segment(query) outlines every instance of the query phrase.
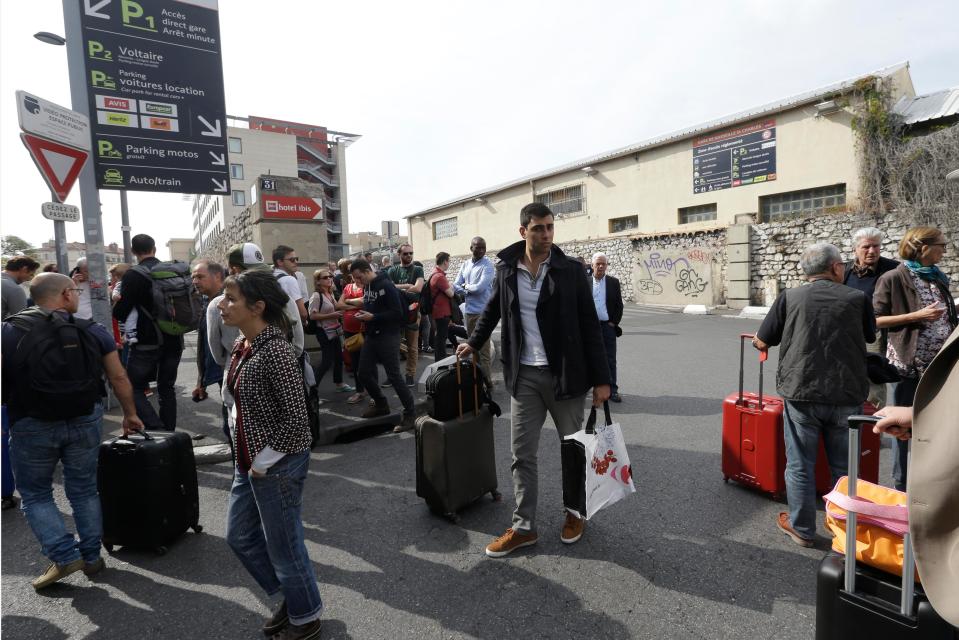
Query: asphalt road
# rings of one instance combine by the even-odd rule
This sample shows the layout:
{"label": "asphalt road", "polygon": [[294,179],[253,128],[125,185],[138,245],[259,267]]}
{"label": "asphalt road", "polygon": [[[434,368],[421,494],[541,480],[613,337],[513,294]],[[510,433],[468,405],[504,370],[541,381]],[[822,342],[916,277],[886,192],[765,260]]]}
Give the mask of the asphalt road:
{"label": "asphalt road", "polygon": [[[814,635],[816,569],[830,543],[822,529],[814,549],[801,549],[775,529],[775,516],[785,505],[723,481],[720,469],[721,401],[737,386],[738,334],[758,328],[757,321],[655,312],[628,306],[619,345],[619,380],[624,402],[612,408],[622,425],[633,466],[637,493],[594,517],[579,544],[565,546],[558,540],[562,519],[558,438],[549,422],[540,441],[540,543],[503,559],[486,559],[483,546],[508,527],[512,508],[508,413],[496,421],[497,468],[504,502],[484,500],[465,510],[458,526],[431,515],[414,490],[414,436],[385,434],[318,448],[313,455],[302,507],[308,545],[325,603],[323,638],[480,638],[810,638]],[[109,569],[91,581],[79,573],[37,595],[28,584],[46,564],[21,513],[7,511],[2,514],[2,635],[10,639],[258,638],[269,603],[224,543],[224,522],[232,469],[229,462],[199,466],[202,534],[186,533],[164,557],[121,549],[107,559]],[[188,400],[192,369],[186,360],[181,371],[181,414],[189,429],[216,438],[218,414],[212,402],[195,405]],[[767,365],[767,390],[774,391],[775,351]],[[65,513],[70,513],[58,477],[55,497]],[[882,479],[889,478],[889,450],[882,449]],[[510,404],[499,386],[496,396],[507,413]],[[747,388],[755,389],[755,367],[747,373]],[[327,379],[323,396],[334,397]]]}

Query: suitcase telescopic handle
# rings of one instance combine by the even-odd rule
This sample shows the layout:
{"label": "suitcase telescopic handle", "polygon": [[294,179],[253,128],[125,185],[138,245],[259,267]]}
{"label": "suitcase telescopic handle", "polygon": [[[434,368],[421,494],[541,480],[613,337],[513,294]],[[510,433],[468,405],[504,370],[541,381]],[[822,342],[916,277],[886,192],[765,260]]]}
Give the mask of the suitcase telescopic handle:
{"label": "suitcase telescopic handle", "polygon": [[[847,495],[852,499],[856,499],[860,456],[860,428],[864,425],[874,425],[882,419],[878,416],[854,415],[848,418],[849,440],[849,451],[847,481]],[[903,536],[904,551],[902,573],[900,613],[905,616],[912,616],[914,589],[915,562],[910,533],[906,532]],[[855,570],[856,557],[855,553],[856,543],[857,513],[847,509],[844,572],[844,587],[846,592],[851,594],[855,592],[856,575]],[[908,452],[911,457],[911,439]]]}
{"label": "suitcase telescopic handle", "polygon": [[[739,383],[738,404],[742,407],[744,400],[744,366],[745,340],[754,338],[756,334],[742,333],[740,336],[740,354]],[[768,358],[768,351],[759,351],[759,388],[758,392],[759,404],[759,410],[762,411],[763,407],[763,364]]]}

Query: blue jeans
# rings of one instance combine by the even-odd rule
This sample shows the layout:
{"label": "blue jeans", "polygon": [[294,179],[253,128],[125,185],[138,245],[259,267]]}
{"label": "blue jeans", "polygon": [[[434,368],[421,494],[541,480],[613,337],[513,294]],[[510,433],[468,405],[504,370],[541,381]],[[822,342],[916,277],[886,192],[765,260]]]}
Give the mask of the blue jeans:
{"label": "blue jeans", "polygon": [[[900,491],[906,491],[907,482],[909,442],[893,439],[892,449],[893,453],[893,479],[895,488]],[[901,381],[893,384],[893,405],[909,407],[913,406],[915,394],[920,378],[913,378],[903,377]]]}
{"label": "blue jeans", "polygon": [[860,413],[861,405],[846,406],[786,400],[784,411],[784,437],[787,462],[785,476],[790,522],[794,530],[802,537],[810,540],[814,538],[816,529],[816,502],[815,469],[820,437],[822,433],[826,453],[832,475],[833,484],[842,476],[848,473],[848,417]]}
{"label": "blue jeans", "polygon": [[288,454],[272,466],[265,477],[254,479],[236,469],[228,507],[226,540],[247,570],[264,591],[271,596],[281,592],[285,598],[291,623],[298,625],[319,619],[323,606],[313,568],[305,546],[301,515],[301,498],[309,462],[309,450],[295,454]]}
{"label": "blue jeans", "polygon": [[12,497],[16,487],[10,455],[9,440],[9,429],[6,404],[0,407],[0,421],[2,421],[2,449],[0,452],[0,464],[2,464],[2,482],[0,482],[0,494],[3,498]]}
{"label": "blue jeans", "polygon": [[[13,453],[14,472],[22,501],[21,507],[34,534],[40,542],[43,554],[56,564],[67,564],[81,557],[87,562],[92,562],[99,558],[102,532],[101,508],[97,488],[97,467],[103,414],[102,405],[98,404],[92,414],[68,420],[50,421],[24,417],[11,424],[10,446]],[[53,499],[52,481],[57,462],[62,462],[65,493],[71,505],[79,539],[79,544],[73,534],[67,532],[63,518]]]}

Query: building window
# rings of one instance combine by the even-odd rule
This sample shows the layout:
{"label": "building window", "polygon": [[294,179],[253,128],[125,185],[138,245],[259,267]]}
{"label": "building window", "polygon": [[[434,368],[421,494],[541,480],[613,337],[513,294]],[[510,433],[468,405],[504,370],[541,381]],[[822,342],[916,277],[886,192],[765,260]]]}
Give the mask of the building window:
{"label": "building window", "polygon": [[458,235],[458,217],[453,217],[433,222],[433,239],[435,240],[454,237]]}
{"label": "building window", "polygon": [[246,195],[244,191],[236,190],[232,192],[232,204],[235,206],[246,206]]}
{"label": "building window", "polygon": [[228,148],[230,153],[241,154],[242,152],[242,139],[234,137],[228,137]]}
{"label": "building window", "polygon": [[819,188],[760,197],[760,209],[762,218],[764,222],[797,215],[822,213],[832,208],[843,207],[846,202],[846,190],[845,183]]}
{"label": "building window", "polygon": [[536,195],[535,200],[549,207],[556,218],[565,216],[579,214],[585,212],[585,197],[583,184],[559,189]]}
{"label": "building window", "polygon": [[609,233],[615,233],[638,228],[638,215],[609,219]]}
{"label": "building window", "polygon": [[708,221],[717,219],[717,206],[715,202],[710,204],[681,208],[679,210],[679,224],[686,224],[696,222]]}
{"label": "building window", "polygon": [[231,179],[244,180],[243,168],[243,164],[231,164],[230,167]]}

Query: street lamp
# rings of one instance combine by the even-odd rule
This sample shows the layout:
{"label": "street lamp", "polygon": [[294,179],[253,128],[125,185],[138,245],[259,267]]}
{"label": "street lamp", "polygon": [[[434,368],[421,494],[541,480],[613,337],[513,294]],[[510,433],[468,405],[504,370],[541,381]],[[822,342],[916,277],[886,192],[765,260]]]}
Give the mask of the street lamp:
{"label": "street lamp", "polygon": [[35,33],[33,37],[44,43],[58,46],[62,46],[66,44],[66,38],[50,32],[40,31],[42,32]]}

